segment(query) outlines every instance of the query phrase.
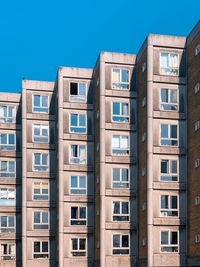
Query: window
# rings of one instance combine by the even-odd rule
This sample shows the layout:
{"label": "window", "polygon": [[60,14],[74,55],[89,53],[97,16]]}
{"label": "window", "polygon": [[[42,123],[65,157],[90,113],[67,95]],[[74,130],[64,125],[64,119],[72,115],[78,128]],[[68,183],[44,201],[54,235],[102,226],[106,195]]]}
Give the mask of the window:
{"label": "window", "polygon": [[87,90],[86,83],[82,82],[77,83],[73,82],[71,82],[70,85],[70,101],[73,102],[86,102],[86,92]]}
{"label": "window", "polygon": [[195,131],[199,130],[200,126],[200,121],[198,121],[200,120],[196,121],[194,127]]}
{"label": "window", "polygon": [[71,144],[71,154],[70,163],[77,164],[86,164],[86,145],[77,145],[73,144],[72,146]]}
{"label": "window", "polygon": [[113,236],[113,255],[116,255],[129,254],[129,235],[115,234]]}
{"label": "window", "polygon": [[161,202],[161,206],[160,215],[163,216],[178,216],[178,196],[174,195],[161,195],[160,198]]}
{"label": "window", "polygon": [[71,176],[70,179],[70,194],[79,195],[86,195],[87,191],[87,180],[86,176]]}
{"label": "window", "polygon": [[129,221],[129,202],[114,201],[113,204],[113,221]]}
{"label": "window", "polygon": [[44,113],[48,113],[49,111],[49,99],[47,95],[33,95],[33,112]]}
{"label": "window", "polygon": [[200,44],[198,44],[195,49],[195,56],[197,56],[200,52]]}
{"label": "window", "polygon": [[87,131],[87,125],[86,114],[70,114],[70,132],[73,133],[80,133],[85,134]]}
{"label": "window", "polygon": [[161,124],[161,146],[178,146],[178,129],[177,125],[165,124]]}
{"label": "window", "polygon": [[112,121],[115,122],[124,123],[129,122],[129,107],[128,103],[114,102],[112,104]]}
{"label": "window", "polygon": [[195,243],[200,243],[200,234],[196,234],[198,235],[195,235]]}
{"label": "window", "polygon": [[15,178],[16,176],[16,166],[15,161],[0,161],[0,178]]}
{"label": "window", "polygon": [[70,224],[73,225],[86,225],[86,207],[71,207],[71,215]]}
{"label": "window", "polygon": [[179,73],[179,68],[178,68],[179,63],[178,54],[172,53],[161,53],[160,56],[160,73],[164,75],[172,75],[177,76]]}
{"label": "window", "polygon": [[49,187],[47,182],[34,182],[33,185],[33,200],[44,201],[48,201],[49,197]]}
{"label": "window", "polygon": [[178,252],[178,231],[161,231],[161,252],[167,252],[169,253],[174,252]]}
{"label": "window", "polygon": [[195,159],[195,165],[194,163],[196,169],[197,168],[200,166],[200,159]]}
{"label": "window", "polygon": [[33,218],[33,229],[38,230],[43,230],[48,229],[48,226],[49,216],[48,212],[44,211],[34,211]]}
{"label": "window", "polygon": [[15,189],[1,188],[0,189],[0,206],[15,206]]}
{"label": "window", "polygon": [[129,70],[125,69],[123,69],[113,68],[112,71],[112,89],[129,89],[130,83],[130,74]]}
{"label": "window", "polygon": [[15,244],[10,244],[6,243],[8,244],[0,244],[0,260],[4,260],[2,261],[9,260],[15,260]]}
{"label": "window", "polygon": [[178,162],[177,160],[173,160],[163,159],[160,161],[161,167],[160,181],[167,182],[173,182],[178,181]]}
{"label": "window", "polygon": [[86,238],[73,238],[71,239],[72,243],[72,252],[71,250],[72,256],[86,256]]}
{"label": "window", "polygon": [[177,111],[178,109],[178,94],[176,89],[169,89],[161,88],[160,93],[160,108],[161,110],[172,111]]}
{"label": "window", "polygon": [[15,216],[9,215],[10,216],[5,216],[1,215],[0,218],[0,233],[15,233]]}
{"label": "window", "polygon": [[40,125],[34,124],[33,127],[33,142],[40,143],[48,143],[49,141],[49,126],[45,125]]}
{"label": "window", "polygon": [[145,61],[142,65],[142,72],[146,72],[145,71],[147,67],[147,65]]}
{"label": "window", "polygon": [[1,133],[0,136],[0,150],[14,150],[16,149],[15,140],[15,134]]}
{"label": "window", "polygon": [[0,123],[15,123],[16,121],[16,107],[14,106],[0,106]]}
{"label": "window", "polygon": [[194,91],[196,95],[200,90],[200,82],[198,82],[195,84]]}
{"label": "window", "polygon": [[49,167],[49,155],[46,153],[34,153],[33,156],[33,171],[48,171]]}
{"label": "window", "polygon": [[37,259],[42,258],[49,258],[48,249],[49,251],[49,246],[48,241],[34,241],[33,244],[33,256],[34,260],[36,257]]}
{"label": "window", "polygon": [[112,154],[115,155],[128,155],[129,153],[129,136],[112,136]]}
{"label": "window", "polygon": [[118,189],[125,188],[129,188],[129,169],[125,168],[113,168],[112,173],[112,188]]}
{"label": "window", "polygon": [[195,204],[196,206],[200,205],[200,196],[196,196],[195,199]]}

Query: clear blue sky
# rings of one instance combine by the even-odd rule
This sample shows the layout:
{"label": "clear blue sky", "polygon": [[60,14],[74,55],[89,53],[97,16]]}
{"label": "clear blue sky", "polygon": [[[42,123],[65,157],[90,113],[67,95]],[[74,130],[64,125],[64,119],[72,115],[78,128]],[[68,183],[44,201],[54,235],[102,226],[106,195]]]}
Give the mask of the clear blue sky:
{"label": "clear blue sky", "polygon": [[58,66],[89,67],[93,67],[100,51],[110,51],[130,53],[137,53],[138,50],[148,33],[154,33],[178,35],[186,36],[200,18],[200,0],[169,0],[165,1],[157,0],[84,0],[14,0],[6,1],[1,1],[0,14],[0,91],[12,91],[17,92],[21,90],[21,81],[23,77],[26,79],[54,81]]}

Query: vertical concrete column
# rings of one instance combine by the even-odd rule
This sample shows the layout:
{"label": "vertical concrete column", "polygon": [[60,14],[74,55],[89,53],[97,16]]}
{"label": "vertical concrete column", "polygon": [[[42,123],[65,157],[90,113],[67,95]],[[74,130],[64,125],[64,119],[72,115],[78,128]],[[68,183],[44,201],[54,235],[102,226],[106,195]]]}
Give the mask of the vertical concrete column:
{"label": "vertical concrete column", "polygon": [[58,131],[58,171],[57,169],[58,175],[58,186],[57,190],[58,198],[58,246],[58,265],[59,267],[63,267],[64,265],[64,206],[63,175],[64,162],[63,159],[64,155],[63,146],[63,80],[62,69],[59,69],[58,78],[58,119],[57,123]]}
{"label": "vertical concrete column", "polygon": [[22,160],[23,158],[22,163],[22,267],[26,267],[27,266],[26,262],[27,258],[26,259],[27,252],[27,248],[26,223],[27,219],[26,200],[27,202],[26,195],[26,183],[27,163],[26,147],[27,137],[27,132],[26,119],[27,113],[26,106],[27,108],[26,97],[26,81],[23,81],[22,84]]}
{"label": "vertical concrete column", "polygon": [[105,209],[106,205],[105,200],[105,66],[104,55],[105,54],[101,53],[100,60],[100,206],[100,257],[100,265],[101,267],[105,267],[106,263],[105,262]]}
{"label": "vertical concrete column", "polygon": [[153,163],[153,47],[150,43],[150,37],[148,38],[147,57],[147,236],[148,244],[147,265],[149,266],[153,266],[153,197],[152,199],[153,193],[153,173],[152,169]]}

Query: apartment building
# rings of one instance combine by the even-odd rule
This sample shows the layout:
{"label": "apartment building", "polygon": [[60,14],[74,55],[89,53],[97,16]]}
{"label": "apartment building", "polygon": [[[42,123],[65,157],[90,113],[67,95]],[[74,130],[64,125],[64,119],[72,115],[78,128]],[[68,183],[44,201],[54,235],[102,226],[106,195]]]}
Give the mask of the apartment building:
{"label": "apartment building", "polygon": [[198,210],[200,206],[200,184],[198,180],[200,161],[198,136],[200,127],[199,108],[198,100],[200,88],[200,23],[198,23],[188,37],[157,35],[148,35],[137,55],[101,52],[93,69],[59,67],[55,82],[22,80],[22,93],[0,93],[0,267],[30,267],[34,266],[47,267],[76,267],[167,266],[200,266],[200,222]]}

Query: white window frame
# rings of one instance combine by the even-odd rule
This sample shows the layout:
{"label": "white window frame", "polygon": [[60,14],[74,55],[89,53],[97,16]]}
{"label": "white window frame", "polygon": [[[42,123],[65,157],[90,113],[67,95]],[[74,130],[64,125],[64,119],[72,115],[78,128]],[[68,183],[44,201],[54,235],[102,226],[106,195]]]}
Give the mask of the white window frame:
{"label": "white window frame", "polygon": [[[15,233],[16,229],[16,216],[14,215],[5,215],[1,214],[0,217],[0,231],[1,235],[3,233]],[[8,226],[2,226],[1,218],[3,217],[6,217],[7,225]],[[9,225],[9,217],[13,217],[14,219],[14,225],[12,226]]]}
{"label": "white window frame", "polygon": [[[160,146],[163,147],[178,147],[179,145],[179,125],[177,124],[173,124],[161,123],[160,126]],[[170,137],[170,131],[172,126],[176,126],[177,128],[177,138],[174,138]],[[162,132],[162,125],[164,125],[168,127],[168,137],[164,137],[164,138],[161,136]],[[178,143],[176,145],[168,144],[170,145],[166,144],[164,145],[163,143],[162,145],[162,140],[165,141],[173,142],[173,141]]]}
{"label": "white window frame", "polygon": [[195,198],[195,206],[196,206],[200,205],[200,195],[197,195]]}
{"label": "white window frame", "polygon": [[[166,88],[160,88],[160,110],[163,111],[171,112],[175,112],[179,111],[179,93],[178,89]],[[162,102],[162,90],[167,90],[167,94],[168,96],[169,102]],[[175,103],[171,102],[171,91],[176,91],[177,95],[177,102]],[[166,109],[162,108],[163,105],[168,106],[173,106],[177,108],[174,109]]]}
{"label": "white window frame", "polygon": [[[112,122],[115,123],[129,123],[130,121],[130,106],[129,102],[117,102],[113,101],[111,106],[112,108]],[[114,103],[117,104],[119,104],[119,108],[120,112],[119,113],[121,114],[113,114],[114,109],[113,108]],[[128,105],[128,113],[127,115],[123,115],[122,112],[122,105],[124,104]],[[119,117],[119,119],[123,119],[121,122],[120,120],[118,121],[113,119],[113,117]]]}
{"label": "white window frame", "polygon": [[[1,246],[6,245],[7,245],[7,250],[7,254],[0,254],[0,260],[3,261],[14,261],[16,258],[16,253],[15,255],[16,249],[16,244],[14,243],[0,243],[0,252],[4,251],[3,250],[1,247]],[[15,252],[12,254],[13,253],[9,254],[9,252],[8,254],[9,250],[13,251],[12,250]],[[12,249],[9,249],[9,246],[14,247],[14,249],[10,248]]]}
{"label": "white window frame", "polygon": [[[9,178],[7,179],[12,179],[16,178],[16,161],[14,160],[1,160],[0,163],[0,179],[5,179]],[[14,162],[14,172],[9,171],[9,164],[10,162]],[[5,163],[6,165],[6,170],[3,170],[2,172],[1,167],[1,162],[7,162]],[[7,174],[7,176],[2,176],[3,174]]]}
{"label": "white window frame", "polygon": [[[70,188],[70,195],[87,195],[87,177],[86,175],[71,175],[69,180]],[[72,187],[71,182],[71,178],[72,176],[76,176],[77,178],[77,187]],[[86,181],[85,180],[86,184],[86,188],[84,188],[80,187],[80,177],[83,177],[84,176]],[[72,190],[85,190],[86,192],[85,194],[76,194],[72,193]]]}
{"label": "white window frame", "polygon": [[[85,206],[76,206],[72,205],[74,206],[70,206],[70,225],[72,226],[76,226],[74,227],[79,226],[83,226],[81,227],[87,226],[87,207]],[[74,219],[72,217],[71,209],[73,208],[77,208],[78,210],[78,217]],[[83,208],[84,208],[86,212],[86,217],[84,218],[80,218],[80,209]],[[77,222],[77,224],[72,224],[72,221]],[[85,222],[85,224],[80,223],[82,222]]]}
{"label": "white window frame", "polygon": [[[122,167],[124,168],[112,168],[112,189],[121,189],[119,190],[124,189],[129,189],[130,187],[130,168],[126,168]],[[127,181],[123,181],[122,178],[122,171],[123,169],[128,170],[128,179]],[[113,177],[114,173],[114,169],[118,169],[119,171],[119,176],[120,180],[118,181],[114,181],[113,179],[114,175]],[[121,184],[126,184],[129,186],[125,187],[123,186],[119,187],[115,187],[113,186],[114,182],[116,185],[116,183]]]}
{"label": "white window frame", "polygon": [[198,44],[195,48],[195,56],[197,56],[200,52],[200,44]]}
{"label": "white window frame", "polygon": [[[170,76],[179,76],[179,65],[180,63],[179,58],[179,54],[176,52],[168,51],[170,52],[166,51],[161,51],[159,57],[159,61],[160,73],[161,75]],[[161,55],[163,54],[167,54],[168,56],[168,65],[167,67],[161,66]],[[177,65],[176,67],[172,66],[171,67],[171,62],[170,55],[177,55]],[[166,70],[170,72],[171,73],[165,73]]]}
{"label": "white window frame", "polygon": [[199,168],[200,164],[200,159],[198,158],[199,159],[195,159],[194,167],[197,168]]}
{"label": "white window frame", "polygon": [[195,243],[200,243],[200,234],[196,234],[194,239]]}
{"label": "white window frame", "polygon": [[[164,193],[160,195],[160,217],[178,217],[179,215],[179,195],[175,194],[164,194]],[[167,196],[168,200],[167,199],[168,203],[168,208],[162,208],[161,205],[162,199],[161,201],[162,197],[163,196]],[[176,197],[177,199],[177,208],[175,209],[172,208],[172,197]],[[175,215],[173,215],[173,213],[178,213]]]}
{"label": "white window frame", "polygon": [[[70,164],[75,164],[86,165],[87,163],[87,145],[85,144],[76,144],[72,143],[74,144],[70,144],[69,149],[70,160]],[[78,154],[79,156],[77,157],[72,157],[71,150],[71,146],[74,145],[78,146],[78,150],[77,148]],[[85,148],[85,158],[80,158],[80,150],[80,146],[84,146]],[[75,161],[77,160],[78,162]]]}
{"label": "white window frame", "polygon": [[[129,222],[130,220],[130,201],[113,201],[112,204],[112,222]],[[128,213],[122,213],[122,203],[128,203]],[[119,203],[119,209],[120,209],[119,213],[114,213],[114,203],[118,203],[117,202]],[[127,220],[125,220],[119,219],[123,217],[127,217]],[[118,220],[114,220],[114,217],[119,218]]]}
{"label": "white window frame", "polygon": [[[177,183],[179,180],[179,160],[177,159],[169,159],[163,158],[161,159],[160,160],[160,182],[162,182]],[[161,170],[161,162],[163,161],[167,161],[167,165],[168,173],[162,173]],[[171,169],[171,161],[176,161],[177,163],[177,173],[173,173]],[[173,177],[177,176],[177,180],[173,181],[169,181],[161,180],[161,176],[172,177],[173,175]]]}
{"label": "white window frame", "polygon": [[[86,103],[87,101],[87,94],[88,88],[87,88],[88,86],[86,82],[82,81],[70,81],[69,84],[69,101],[72,102],[77,102]],[[77,83],[77,90],[78,94],[76,95],[71,95],[71,83]],[[80,94],[80,84],[85,84],[85,97],[84,95],[80,95],[79,92]]]}
{"label": "white window frame", "polygon": [[[0,123],[16,123],[16,106],[10,105],[6,105],[0,104]],[[6,112],[5,111],[6,115],[5,116],[1,116],[1,107],[4,111],[5,108]],[[10,113],[8,112],[9,108],[12,108],[12,115],[11,117],[7,115]]]}
{"label": "white window frame", "polygon": [[[129,156],[130,154],[130,136],[128,135],[112,135],[111,137],[112,143],[111,150],[112,148],[111,154],[114,156]],[[128,147],[126,148],[121,148],[122,137],[123,138],[126,137],[128,138],[127,144],[128,142]],[[114,137],[118,137],[119,139],[119,148],[114,147],[113,149],[113,139]],[[122,152],[124,151],[128,151],[125,153],[116,153],[112,151],[117,150]]]}
{"label": "white window frame", "polygon": [[199,120],[195,122],[194,127],[195,132],[196,131],[200,129],[200,120]]}
{"label": "white window frame", "polygon": [[[32,127],[32,142],[35,143],[49,143],[49,125],[37,124],[33,124]],[[34,133],[35,129],[35,127],[40,129],[39,130],[40,134],[39,135],[35,135]],[[47,138],[47,142],[46,140],[45,142],[41,140],[37,141],[35,141],[35,137],[36,138],[40,139]],[[47,136],[42,135],[42,133],[43,129],[47,130]]]}
{"label": "white window frame", "polygon": [[195,94],[197,94],[200,90],[200,82],[199,81],[195,84],[194,89]]}
{"label": "white window frame", "polygon": [[[2,194],[1,191],[5,190],[3,191],[6,191],[5,194],[6,197],[2,198],[0,198],[0,203],[1,203],[1,199],[3,203],[3,199],[4,201],[8,201],[7,204],[1,204],[0,205],[1,206],[15,206],[16,200],[16,189],[11,188],[7,188],[3,187],[1,189],[0,187],[0,197],[1,195]],[[9,193],[11,193],[15,196],[12,197],[9,197]],[[15,202],[11,204],[12,203],[8,203],[12,201],[13,201]]]}
{"label": "white window frame", "polygon": [[[179,251],[179,231],[177,230],[161,230],[160,233],[160,253],[178,253]],[[161,244],[161,238],[162,232],[168,232],[168,244]],[[177,244],[170,244],[170,236],[173,232],[177,232]],[[163,247],[168,248],[177,248],[177,251],[169,251],[171,252],[166,251],[162,251],[162,248],[165,248]]]}
{"label": "white window frame", "polygon": [[[112,68],[111,69],[111,88],[114,90],[130,90],[130,70],[124,67],[125,68],[114,67]],[[119,83],[117,83],[113,82],[113,71],[115,70],[119,70],[120,72],[120,79]],[[128,74],[128,82],[122,82],[122,71],[125,70],[126,70]],[[126,88],[123,88],[123,85],[126,85]],[[114,87],[114,84],[118,84],[118,86],[115,85]]]}
{"label": "white window frame", "polygon": [[[70,113],[69,116],[69,132],[75,134],[87,134],[87,114],[77,113]],[[71,123],[71,115],[76,115],[77,117],[77,126],[72,126]],[[80,115],[84,115],[85,117],[85,126],[81,126],[79,125],[80,123]],[[77,129],[77,130],[81,128],[85,129],[85,131],[84,132],[72,131],[71,128],[73,128]]]}
{"label": "white window frame", "polygon": [[[33,152],[32,161],[32,170],[35,172],[48,172],[49,170],[49,153],[47,153],[35,152],[34,154]],[[40,154],[40,165],[36,165],[35,162],[35,154]],[[43,155],[48,155],[47,161],[47,165],[42,164],[42,159]],[[46,169],[44,170],[37,170],[37,167],[42,167],[42,168],[46,167]]]}
{"label": "white window frame", "polygon": [[[113,256],[117,256],[130,255],[130,234],[123,234],[117,233],[113,233],[112,238],[112,245],[111,243],[112,250],[112,254]],[[113,241],[113,237],[116,236],[120,236],[120,246],[118,247],[114,247],[113,244],[114,246]],[[122,244],[122,236],[128,236],[128,247],[123,247]],[[114,253],[114,250],[128,250],[128,253]]]}
{"label": "white window frame", "polygon": [[[35,201],[49,201],[49,182],[32,182],[32,200]],[[38,183],[41,185],[37,185],[40,187],[39,191],[40,189],[40,194],[34,194],[34,184],[35,184]],[[42,186],[43,184],[47,184],[48,188],[48,194],[43,194],[42,192],[43,188]],[[47,199],[43,200],[44,199],[37,199],[33,198],[36,196],[47,196]]]}
{"label": "white window frame", "polygon": [[[71,240],[71,251],[72,257],[86,257],[87,255],[87,238],[85,237],[72,237]],[[85,240],[85,248],[84,250],[80,249],[80,240],[83,239]],[[77,250],[73,250],[73,244],[72,244],[74,239],[77,239]],[[77,252],[80,255],[76,255]]]}
{"label": "white window frame", "polygon": [[[32,257],[35,261],[35,259],[38,260],[42,260],[50,258],[49,257],[49,241],[39,241],[36,240],[32,242]],[[40,252],[34,252],[34,244],[35,242],[39,242],[40,244]],[[42,252],[42,243],[44,242],[48,243],[48,252]],[[43,254],[48,256],[46,257],[40,257],[42,258],[36,257],[36,259],[34,256],[36,254],[41,255]]]}
{"label": "white window frame", "polygon": [[[15,151],[16,149],[16,134],[14,133],[0,133],[0,150]],[[9,135],[14,135],[14,144],[9,144]],[[2,144],[1,141],[1,135],[6,135],[6,144]],[[2,147],[4,148],[1,148]]]}
{"label": "white window frame", "polygon": [[[32,113],[39,113],[48,114],[49,112],[49,95],[37,94],[33,94],[32,97]],[[40,106],[34,106],[34,96],[39,96],[40,98]],[[47,97],[48,104],[47,107],[43,107],[42,104],[42,97]],[[42,109],[43,108],[47,109],[47,111],[35,111],[34,108],[38,108]]]}
{"label": "white window frame", "polygon": [[[39,210],[33,210],[32,217],[33,215],[32,220],[32,228],[33,230],[42,231],[49,230],[49,212],[47,211],[41,210],[43,211]],[[35,217],[34,216],[36,212],[40,213],[40,222],[38,223],[34,221]],[[47,213],[48,215],[48,222],[46,223],[42,222],[43,217],[42,219],[42,217],[43,213]],[[47,226],[47,228],[37,228],[37,226]]]}

